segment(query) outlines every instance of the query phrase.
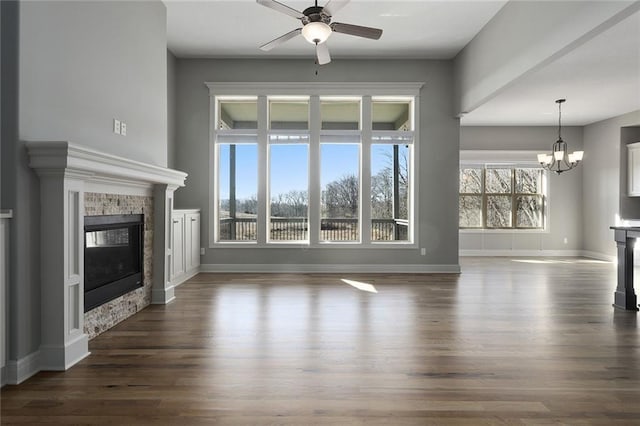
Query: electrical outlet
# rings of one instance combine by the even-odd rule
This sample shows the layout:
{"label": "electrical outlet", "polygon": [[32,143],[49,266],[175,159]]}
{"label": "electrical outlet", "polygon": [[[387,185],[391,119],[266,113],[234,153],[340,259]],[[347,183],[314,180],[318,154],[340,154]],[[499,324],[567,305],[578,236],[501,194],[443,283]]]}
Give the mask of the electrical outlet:
{"label": "electrical outlet", "polygon": [[126,136],[127,132],[127,126],[125,122],[121,122],[121,134],[122,136]]}
{"label": "electrical outlet", "polygon": [[121,133],[121,124],[120,120],[114,118],[113,123],[113,132],[116,134],[120,135]]}
{"label": "electrical outlet", "polygon": [[420,251],[422,256],[425,256],[426,254],[426,248],[421,248],[421,250]]}
{"label": "electrical outlet", "polygon": [[205,248],[200,248],[200,255],[205,255]]}
{"label": "electrical outlet", "polygon": [[564,241],[563,239],[564,244],[568,244],[568,238],[566,237],[564,237]]}

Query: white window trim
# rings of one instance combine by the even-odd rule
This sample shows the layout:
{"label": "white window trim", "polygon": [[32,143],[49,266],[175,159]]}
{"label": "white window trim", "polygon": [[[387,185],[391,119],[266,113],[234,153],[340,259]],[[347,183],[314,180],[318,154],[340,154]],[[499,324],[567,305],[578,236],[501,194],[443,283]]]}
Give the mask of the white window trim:
{"label": "white window trim", "polygon": [[[466,166],[491,165],[493,166],[503,164],[509,167],[519,166],[524,167],[541,168],[537,160],[537,155],[540,151],[518,150],[460,150],[460,167]],[[549,234],[551,225],[550,223],[552,198],[549,181],[549,171],[543,171],[543,183],[546,196],[545,198],[544,225],[544,229],[529,229],[523,228],[501,229],[479,228],[459,228],[459,233],[464,234]]]}
{"label": "white window trim", "polygon": [[[230,83],[206,82],[210,97],[209,126],[209,248],[303,248],[342,249],[346,248],[361,249],[414,249],[420,246],[419,241],[418,207],[419,181],[417,162],[419,158],[420,141],[419,136],[419,119],[420,91],[424,84],[420,82],[377,82],[355,83],[287,82],[236,82]],[[216,203],[217,198],[218,178],[216,170],[216,135],[227,134],[228,130],[218,130],[216,122],[217,112],[217,98],[224,97],[244,96],[258,100],[258,141],[267,140],[270,132],[267,121],[268,97],[281,96],[308,96],[310,101],[310,114],[319,113],[320,97],[347,96],[362,98],[361,145],[360,185],[361,189],[360,224],[360,239],[359,243],[345,242],[320,242],[317,235],[309,230],[309,242],[268,242],[266,226],[258,226],[257,241],[218,241],[216,236],[218,215]],[[371,225],[370,221],[363,221],[362,217],[370,217],[370,203],[363,200],[370,200],[370,181],[363,185],[363,176],[370,176],[370,147],[373,134],[385,133],[366,128],[363,124],[371,121],[371,99],[378,96],[391,97],[413,97],[413,121],[414,125],[413,138],[412,166],[410,172],[410,180],[412,184],[409,211],[409,221],[412,225],[412,234],[409,241],[385,242],[374,242],[370,241]],[[258,217],[266,218],[267,200],[268,164],[263,159],[267,159],[268,143],[258,143]],[[319,209],[312,208],[312,197],[320,199],[319,188],[320,181],[319,162],[310,161],[309,174],[309,223],[319,220]],[[320,135],[331,134],[320,130],[321,123],[310,123],[309,158],[320,158]],[[409,132],[397,132],[405,135]]]}

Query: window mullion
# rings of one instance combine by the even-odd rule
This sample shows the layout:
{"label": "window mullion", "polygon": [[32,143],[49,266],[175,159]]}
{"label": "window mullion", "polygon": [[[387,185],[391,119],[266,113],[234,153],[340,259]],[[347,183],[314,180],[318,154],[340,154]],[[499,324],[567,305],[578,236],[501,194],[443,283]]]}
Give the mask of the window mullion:
{"label": "window mullion", "polygon": [[361,152],[360,175],[360,212],[361,242],[366,245],[371,244],[371,228],[372,224],[371,215],[371,145],[373,124],[372,121],[372,100],[371,96],[363,96],[361,104]]}
{"label": "window mullion", "polygon": [[258,99],[258,183],[257,209],[257,240],[258,244],[266,244],[268,231],[270,224],[270,219],[268,216],[268,175],[269,177],[268,164],[268,100],[266,96],[259,96]]}
{"label": "window mullion", "polygon": [[517,227],[517,221],[516,223],[517,214],[516,210],[517,206],[517,200],[515,183],[515,168],[512,168],[511,171],[511,203],[512,221],[511,228],[516,229]]}
{"label": "window mullion", "polygon": [[482,226],[485,230],[487,228],[488,206],[488,202],[486,192],[486,168],[483,168],[482,171],[482,222]]}
{"label": "window mullion", "polygon": [[218,149],[216,143],[216,139],[217,107],[217,101],[214,96],[210,96],[209,100],[210,108],[209,141],[209,181],[210,185],[209,204],[209,247],[214,247],[214,245],[219,238],[218,205],[219,191],[218,187],[219,175],[217,163],[218,159]]}
{"label": "window mullion", "polygon": [[309,114],[310,137],[309,146],[309,214],[309,240],[311,245],[316,245],[319,243],[321,224],[321,210],[322,206],[321,201],[320,155],[320,139],[321,125],[320,102],[319,96],[315,95],[310,97]]}

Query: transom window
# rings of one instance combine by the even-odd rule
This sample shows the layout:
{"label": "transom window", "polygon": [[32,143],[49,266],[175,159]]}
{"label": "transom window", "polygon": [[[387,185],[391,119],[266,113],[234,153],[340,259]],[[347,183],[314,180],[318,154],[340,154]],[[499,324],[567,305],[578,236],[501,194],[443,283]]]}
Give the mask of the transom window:
{"label": "transom window", "polygon": [[545,213],[544,172],[541,168],[513,167],[501,165],[495,166],[488,165],[478,166],[461,165],[460,171],[459,222],[460,228],[483,229],[543,229]]}
{"label": "transom window", "polygon": [[253,244],[271,246],[286,244],[327,245],[354,245],[414,244],[415,231],[414,219],[415,167],[415,95],[382,96],[304,95],[217,95],[210,85],[212,97],[212,210],[211,243]]}

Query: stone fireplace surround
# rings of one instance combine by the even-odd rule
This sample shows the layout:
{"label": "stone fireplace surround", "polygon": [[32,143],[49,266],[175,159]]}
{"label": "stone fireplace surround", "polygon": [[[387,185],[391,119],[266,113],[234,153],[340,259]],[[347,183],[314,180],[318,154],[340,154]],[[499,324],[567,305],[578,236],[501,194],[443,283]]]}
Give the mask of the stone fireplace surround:
{"label": "stone fireplace surround", "polygon": [[148,306],[151,302],[153,258],[153,197],[147,196],[97,193],[84,192],[84,216],[144,214],[143,235],[143,248],[142,265],[143,287],[137,289],[120,296],[89,311],[84,314],[84,333],[91,339]]}
{"label": "stone fireplace surround", "polygon": [[[41,305],[41,323],[40,370],[66,370],[90,354],[87,347],[89,338],[118,322],[150,303],[165,304],[174,299],[174,287],[169,278],[169,267],[171,259],[171,215],[174,191],[185,184],[186,173],[119,157],[64,141],[60,142],[27,142],[29,164],[38,174],[40,181],[41,219],[41,299],[48,302]],[[148,223],[145,218],[145,229],[149,224],[152,235],[152,246],[145,250],[151,250],[152,260],[151,282],[142,288],[139,294],[134,291],[112,301],[124,303],[124,308],[107,304],[88,312],[89,327],[85,327],[84,298],[84,214],[116,214],[117,206],[125,200],[146,203],[152,211],[152,220]],[[96,319],[110,309],[119,311],[114,315]],[[115,200],[111,205],[103,204],[104,200]]]}

